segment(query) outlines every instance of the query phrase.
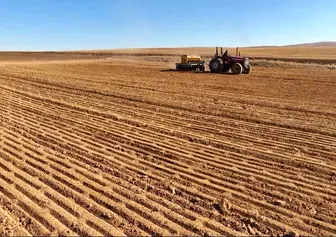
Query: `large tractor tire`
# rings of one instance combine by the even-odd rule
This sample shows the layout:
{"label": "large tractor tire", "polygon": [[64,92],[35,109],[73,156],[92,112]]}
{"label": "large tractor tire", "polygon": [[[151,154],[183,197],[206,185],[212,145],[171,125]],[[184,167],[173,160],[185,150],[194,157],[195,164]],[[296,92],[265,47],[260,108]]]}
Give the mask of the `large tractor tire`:
{"label": "large tractor tire", "polygon": [[231,70],[232,74],[241,74],[243,72],[243,68],[241,64],[237,63],[236,63],[232,65]]}
{"label": "large tractor tire", "polygon": [[223,63],[222,59],[218,58],[214,58],[210,61],[209,66],[209,67],[212,73],[213,72],[218,73],[222,72],[223,64]]}
{"label": "large tractor tire", "polygon": [[249,64],[248,67],[241,73],[245,74],[249,74],[251,70],[251,66]]}
{"label": "large tractor tire", "polygon": [[230,71],[231,67],[230,68],[230,64],[226,63],[223,63],[222,72],[226,73]]}

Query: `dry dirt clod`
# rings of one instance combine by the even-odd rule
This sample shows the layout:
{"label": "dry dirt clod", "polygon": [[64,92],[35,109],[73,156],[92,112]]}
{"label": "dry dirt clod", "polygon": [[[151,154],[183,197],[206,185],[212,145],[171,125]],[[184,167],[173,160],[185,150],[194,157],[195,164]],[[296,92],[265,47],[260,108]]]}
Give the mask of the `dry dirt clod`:
{"label": "dry dirt clod", "polygon": [[190,200],[191,203],[197,203],[198,201],[198,199],[194,197],[193,196]]}
{"label": "dry dirt clod", "polygon": [[300,236],[298,234],[292,231],[288,233],[283,235],[283,237],[295,237]]}
{"label": "dry dirt clod", "polygon": [[176,193],[176,189],[172,186],[170,184],[169,189],[174,196]]}
{"label": "dry dirt clod", "polygon": [[152,190],[153,190],[156,188],[152,185],[146,185],[146,189],[147,191]]}
{"label": "dry dirt clod", "polygon": [[3,224],[7,222],[7,217],[1,217],[0,215],[0,224]]}
{"label": "dry dirt clod", "polygon": [[256,230],[255,231],[255,235],[258,236],[264,236],[260,231]]}
{"label": "dry dirt clod", "polygon": [[112,219],[110,218],[112,217],[110,213],[105,212],[103,213],[102,214],[102,218],[106,220]]}
{"label": "dry dirt clod", "polygon": [[226,212],[230,211],[231,207],[231,205],[229,201],[224,201],[224,206],[223,204],[225,211],[228,211]]}
{"label": "dry dirt clod", "polygon": [[225,211],[226,213],[230,212],[231,206],[230,202],[227,200],[223,198],[221,198],[217,203],[213,204],[214,208],[220,213],[223,214]]}
{"label": "dry dirt clod", "polygon": [[284,206],[286,203],[286,201],[280,200],[275,200],[274,203],[274,205],[280,206]]}
{"label": "dry dirt clod", "polygon": [[311,208],[309,212],[312,216],[314,216],[318,213],[317,212],[315,208]]}
{"label": "dry dirt clod", "polygon": [[216,204],[213,204],[213,206],[220,214],[224,214],[223,207],[223,205],[218,203],[214,203]]}
{"label": "dry dirt clod", "polygon": [[256,233],[252,227],[248,224],[247,225],[247,229],[250,235],[251,234],[252,235],[256,235]]}

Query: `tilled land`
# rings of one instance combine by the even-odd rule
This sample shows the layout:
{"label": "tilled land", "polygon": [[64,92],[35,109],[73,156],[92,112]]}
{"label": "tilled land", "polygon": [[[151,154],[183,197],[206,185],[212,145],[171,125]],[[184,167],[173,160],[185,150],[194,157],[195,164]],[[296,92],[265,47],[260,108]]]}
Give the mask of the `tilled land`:
{"label": "tilled land", "polygon": [[74,60],[66,61],[0,63],[0,235],[236,235],[281,235],[291,232],[301,235],[336,236],[336,71],[325,68],[310,68],[254,67],[250,75],[239,75],[167,71],[171,65],[165,62],[126,60]]}

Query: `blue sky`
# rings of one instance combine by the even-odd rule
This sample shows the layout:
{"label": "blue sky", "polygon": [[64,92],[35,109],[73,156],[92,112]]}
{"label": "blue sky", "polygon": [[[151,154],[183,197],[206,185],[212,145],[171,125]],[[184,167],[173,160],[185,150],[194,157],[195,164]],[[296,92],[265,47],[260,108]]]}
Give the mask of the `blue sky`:
{"label": "blue sky", "polygon": [[52,50],[95,49],[153,47],[211,46],[219,45],[228,46],[283,45],[307,42],[326,41],[336,41],[336,0],[242,0],[238,1],[226,0],[0,0],[0,50]]}

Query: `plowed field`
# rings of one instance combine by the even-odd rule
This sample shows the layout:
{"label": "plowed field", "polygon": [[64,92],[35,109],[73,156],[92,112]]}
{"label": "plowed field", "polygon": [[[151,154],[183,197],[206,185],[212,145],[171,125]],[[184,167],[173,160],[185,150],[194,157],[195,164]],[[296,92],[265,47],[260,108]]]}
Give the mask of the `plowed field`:
{"label": "plowed field", "polygon": [[0,235],[256,235],[282,235],[292,231],[299,235],[336,236],[336,71],[321,67],[311,68],[254,67],[252,74],[239,76],[202,73],[182,73],[166,70],[170,66],[165,63],[112,60],[8,63],[0,63]]}

